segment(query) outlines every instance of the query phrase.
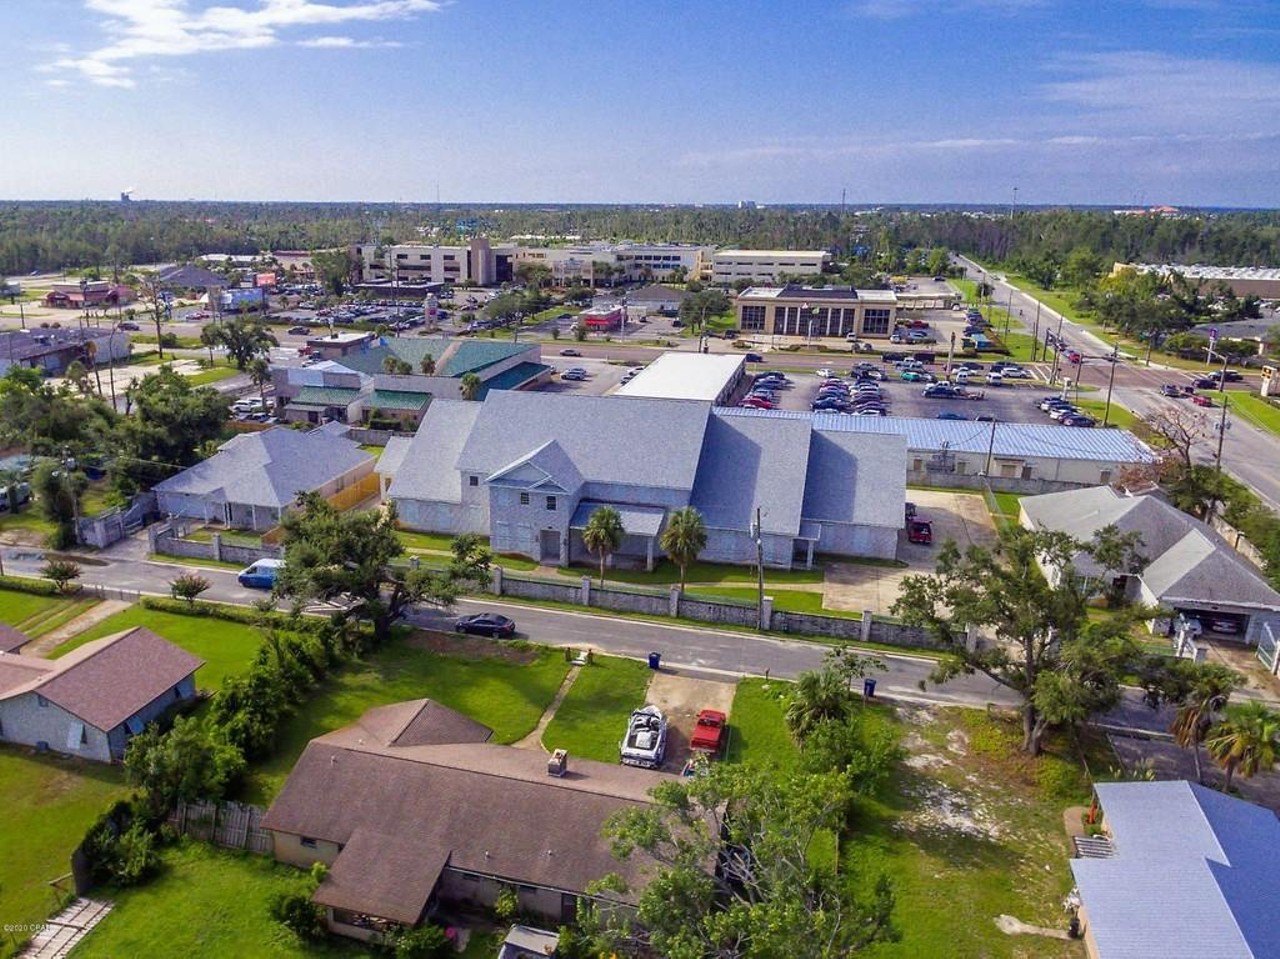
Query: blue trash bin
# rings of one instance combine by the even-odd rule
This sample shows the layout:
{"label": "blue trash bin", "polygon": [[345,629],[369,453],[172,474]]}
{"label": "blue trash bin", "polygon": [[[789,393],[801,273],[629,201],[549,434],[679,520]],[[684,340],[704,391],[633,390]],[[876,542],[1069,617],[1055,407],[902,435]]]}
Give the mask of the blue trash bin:
{"label": "blue trash bin", "polygon": [[650,669],[657,670],[660,668],[661,654],[657,652],[650,652],[648,655],[648,664]]}
{"label": "blue trash bin", "polygon": [[864,696],[868,698],[874,698],[877,680],[869,677],[864,680]]}

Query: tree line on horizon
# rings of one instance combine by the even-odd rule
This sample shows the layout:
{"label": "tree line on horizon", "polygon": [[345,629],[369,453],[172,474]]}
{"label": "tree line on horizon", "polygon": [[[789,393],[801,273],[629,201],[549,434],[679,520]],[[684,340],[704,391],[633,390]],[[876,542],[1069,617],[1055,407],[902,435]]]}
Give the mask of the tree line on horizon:
{"label": "tree line on horizon", "polygon": [[827,206],[744,207],[677,205],[463,205],[289,202],[11,201],[0,205],[0,273],[8,275],[71,269],[108,277],[134,264],[190,260],[207,253],[253,254],[285,249],[317,250],[361,242],[462,242],[478,232],[497,239],[519,235],[650,242],[690,242],[750,248],[827,249],[839,257],[897,263],[909,249],[943,247],[996,262],[1064,261],[1075,249],[1086,248],[1105,260],[1256,266],[1280,266],[1280,211],[1191,212],[1184,215],[1131,215],[1077,208],[1007,210],[993,213],[950,208],[858,210]]}

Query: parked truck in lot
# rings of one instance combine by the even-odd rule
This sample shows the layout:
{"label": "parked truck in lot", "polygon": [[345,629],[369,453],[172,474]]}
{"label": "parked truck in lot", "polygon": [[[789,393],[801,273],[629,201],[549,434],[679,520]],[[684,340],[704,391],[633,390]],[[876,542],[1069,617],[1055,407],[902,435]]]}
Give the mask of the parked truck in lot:
{"label": "parked truck in lot", "polygon": [[722,748],[725,737],[727,717],[722,711],[711,709],[703,709],[697,715],[694,729],[690,741],[691,750],[717,756]]}
{"label": "parked truck in lot", "polygon": [[656,705],[647,705],[632,712],[628,724],[626,734],[620,745],[620,759],[623,764],[655,769],[661,767],[665,758],[668,728],[667,718]]}

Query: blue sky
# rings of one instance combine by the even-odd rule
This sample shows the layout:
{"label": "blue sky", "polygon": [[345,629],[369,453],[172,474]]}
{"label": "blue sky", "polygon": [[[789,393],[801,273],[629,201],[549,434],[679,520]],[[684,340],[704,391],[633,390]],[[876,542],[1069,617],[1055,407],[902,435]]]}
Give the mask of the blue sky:
{"label": "blue sky", "polygon": [[7,117],[0,198],[109,198],[132,186],[140,198],[380,200],[444,201],[573,202],[839,202],[844,189],[850,203],[1011,202],[1066,203],[1280,206],[1280,4],[1272,0],[1132,0],[1088,3],[1051,0],[746,0],[705,3],[533,0],[3,0],[9,42],[0,66]]}

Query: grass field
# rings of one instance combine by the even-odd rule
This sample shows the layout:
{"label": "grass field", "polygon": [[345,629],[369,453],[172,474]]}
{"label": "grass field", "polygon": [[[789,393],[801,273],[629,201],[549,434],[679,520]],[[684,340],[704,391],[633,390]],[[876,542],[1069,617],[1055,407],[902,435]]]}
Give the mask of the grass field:
{"label": "grass field", "polygon": [[23,539],[28,542],[38,541],[42,544],[47,537],[53,532],[53,524],[42,516],[39,510],[29,504],[17,514],[7,511],[0,515],[0,534],[15,532],[21,532],[27,534]]}
{"label": "grass field", "polygon": [[217,690],[227,675],[240,673],[247,668],[263,641],[261,634],[253,627],[210,617],[178,615],[134,606],[104,620],[58,647],[52,654],[52,659],[62,655],[88,641],[136,626],[145,626],[167,640],[202,658],[206,663],[196,673],[197,686],[203,689]]}
{"label": "grass field", "polygon": [[[0,747],[0,808],[5,809],[0,821],[0,847],[3,851],[0,869],[0,915],[6,925],[39,923],[60,906],[48,881],[70,873],[70,856],[90,825],[111,803],[127,794],[121,769],[108,765],[46,755],[37,756],[24,749],[5,746]],[[14,955],[14,940],[7,935],[0,937],[0,958]]]}
{"label": "grass field", "polygon": [[369,708],[427,696],[494,729],[493,741],[507,743],[521,738],[532,730],[560,686],[568,669],[561,650],[537,649],[523,652],[506,644],[492,644],[493,656],[474,658],[433,653],[421,642],[424,636],[444,635],[443,641],[431,645],[447,648],[452,639],[446,634],[415,634],[399,639],[327,680],[296,715],[286,722],[277,734],[277,748],[271,758],[251,769],[242,798],[246,801],[266,805],[272,800],[310,739],[351,723]]}
{"label": "grass field", "polygon": [[[823,594],[819,591],[775,589],[766,583],[765,594],[773,598],[774,609],[790,612],[820,614],[844,618],[861,619],[861,614],[857,612],[827,609],[823,604]],[[701,588],[695,587],[686,590],[691,597],[721,598],[753,604],[758,603],[758,591],[756,587],[725,587]]]}
{"label": "grass field", "polygon": [[592,664],[583,668],[542,736],[543,743],[547,749],[566,748],[571,755],[612,763],[618,761],[619,747],[631,711],[645,704],[645,695],[652,673],[644,663],[612,657],[594,656]]}
{"label": "grass field", "polygon": [[1239,391],[1232,391],[1229,395],[1231,409],[1243,419],[1274,434],[1280,435],[1280,407],[1262,397]]}
{"label": "grass field", "polygon": [[163,875],[143,887],[111,893],[117,907],[74,951],[75,959],[113,959],[124,956],[181,956],[185,959],[231,956],[250,956],[277,959],[312,956],[367,956],[371,953],[360,944],[334,937],[322,944],[303,943],[269,916],[268,907],[274,895],[304,889],[304,872],[275,862],[269,857],[223,850],[192,841],[183,841],[163,851]]}
{"label": "grass field", "polygon": [[94,606],[99,601],[94,597],[71,597],[45,596],[9,590],[0,590],[0,620],[12,626],[30,638],[35,639],[75,618]]}
{"label": "grass field", "polygon": [[790,684],[750,677],[739,682],[730,714],[729,737],[726,755],[727,761],[738,762],[749,760],[761,762],[780,761],[790,764],[798,757],[798,750],[784,723],[784,708],[780,694],[789,688]]}
{"label": "grass field", "polygon": [[227,379],[236,375],[239,371],[233,367],[219,366],[192,374],[187,377],[188,381],[194,386],[207,385]]}
{"label": "grass field", "polygon": [[[1132,429],[1137,420],[1133,413],[1113,399],[1107,417],[1108,424],[1121,429]],[[1095,399],[1081,399],[1073,401],[1077,406],[1097,419],[1099,428],[1102,424],[1106,405],[1105,400]]]}

